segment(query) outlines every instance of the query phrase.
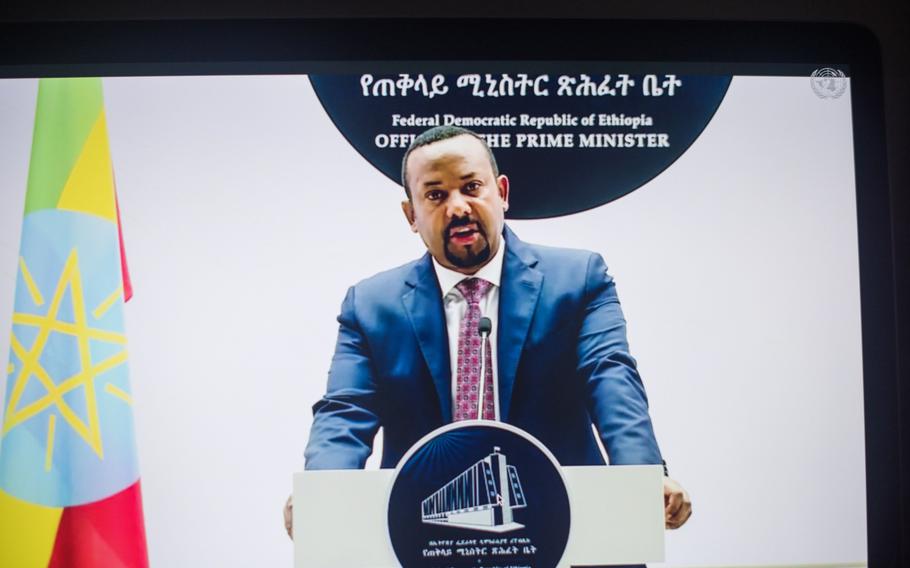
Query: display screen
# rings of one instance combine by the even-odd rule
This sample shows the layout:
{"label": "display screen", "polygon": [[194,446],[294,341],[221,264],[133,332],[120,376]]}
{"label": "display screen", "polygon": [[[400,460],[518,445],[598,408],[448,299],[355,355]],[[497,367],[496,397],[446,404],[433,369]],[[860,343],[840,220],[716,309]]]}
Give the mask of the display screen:
{"label": "display screen", "polygon": [[[102,77],[104,121],[133,296],[123,307],[130,383],[106,389],[103,369],[93,389],[73,389],[64,394],[74,419],[50,403],[30,417],[38,442],[79,435],[98,398],[101,412],[117,413],[127,387],[133,416],[150,562],[162,566],[291,565],[293,550],[279,519],[295,471],[301,470],[315,403],[324,395],[338,329],[337,315],[349,286],[427,253],[402,212],[401,159],[413,136],[432,126],[454,123],[484,136],[511,188],[506,224],[523,242],[594,251],[605,259],[626,319],[629,346],[646,390],[654,431],[670,473],[692,495],[693,517],[683,528],[666,533],[666,566],[864,565],[867,559],[866,465],[863,358],[855,154],[849,68],[820,64],[757,72],[747,66],[723,74],[706,65],[539,62],[505,63],[440,63],[327,66],[312,74]],[[11,352],[0,395],[5,418],[3,451],[11,451],[21,409],[47,395],[48,383],[24,377],[10,338],[29,349],[39,333],[13,317],[31,297],[21,264],[31,267],[25,243],[26,190],[39,182],[35,154],[38,141],[39,79],[0,79],[0,331],[0,352]],[[34,284],[50,303],[66,260],[65,250],[57,265],[29,272]],[[35,473],[3,471],[0,488],[15,497],[25,482],[43,475],[48,453],[39,453]],[[380,467],[382,433],[366,467]],[[106,356],[105,347],[94,341],[88,351],[95,361]],[[69,314],[64,290],[59,321],[76,321]],[[49,380],[58,387],[71,370]]]}

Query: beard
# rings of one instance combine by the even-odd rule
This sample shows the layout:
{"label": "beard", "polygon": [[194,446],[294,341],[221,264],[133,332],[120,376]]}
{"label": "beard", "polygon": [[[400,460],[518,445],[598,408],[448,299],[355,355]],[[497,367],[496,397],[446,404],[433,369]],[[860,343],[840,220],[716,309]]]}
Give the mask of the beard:
{"label": "beard", "polygon": [[444,250],[446,258],[452,265],[461,268],[471,268],[483,264],[490,258],[491,254],[489,242],[485,241],[484,247],[476,253],[465,247],[465,257],[456,256],[450,249],[448,242]]}
{"label": "beard", "polygon": [[[454,266],[460,268],[471,268],[485,263],[491,256],[490,244],[484,229],[479,222],[472,220],[468,217],[463,217],[454,219],[448,224],[444,233],[444,253],[447,260]],[[483,248],[477,252],[473,252],[470,247],[463,247],[464,256],[457,256],[452,250],[452,245],[449,238],[450,230],[455,227],[467,225],[475,222],[477,226],[477,233],[483,240]]]}

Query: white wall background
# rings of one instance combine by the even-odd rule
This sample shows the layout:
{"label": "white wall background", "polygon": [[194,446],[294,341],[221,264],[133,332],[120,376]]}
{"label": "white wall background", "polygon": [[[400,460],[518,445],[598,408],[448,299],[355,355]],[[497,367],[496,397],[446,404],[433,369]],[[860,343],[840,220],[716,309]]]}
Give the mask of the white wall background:
{"label": "white wall background", "polygon": [[[201,78],[121,78],[104,80],[109,132],[135,298],[126,306],[131,374],[151,561],[156,566],[291,566],[292,547],[283,530],[280,511],[291,487],[291,472],[301,469],[312,404],[322,394],[337,327],[334,319],[347,286],[378,271],[417,257],[424,249],[405,224],[397,205],[403,193],[352,149],[323,112],[305,77],[209,77]],[[866,559],[865,493],[859,293],[849,92],[837,100],[817,99],[804,78],[736,78],[713,122],[682,158],[643,188],[611,204],[567,218],[510,223],[528,241],[602,251],[617,282],[629,326],[630,341],[648,390],[657,435],[673,474],[692,494],[695,514],[684,529],[667,534],[667,565],[689,565],[848,562]],[[37,83],[30,80],[2,80],[0,96],[0,330],[9,330]],[[0,353],[8,349],[8,334],[0,331]]]}

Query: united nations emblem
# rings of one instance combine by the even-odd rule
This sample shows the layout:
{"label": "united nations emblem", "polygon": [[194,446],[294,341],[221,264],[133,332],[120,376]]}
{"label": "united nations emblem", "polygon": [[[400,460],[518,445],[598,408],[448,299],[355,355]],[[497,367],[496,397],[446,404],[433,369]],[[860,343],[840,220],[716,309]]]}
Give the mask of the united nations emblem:
{"label": "united nations emblem", "polygon": [[846,90],[848,82],[843,71],[827,67],[814,70],[810,76],[810,83],[813,90],[818,97],[824,99],[830,98],[836,99],[843,95]]}

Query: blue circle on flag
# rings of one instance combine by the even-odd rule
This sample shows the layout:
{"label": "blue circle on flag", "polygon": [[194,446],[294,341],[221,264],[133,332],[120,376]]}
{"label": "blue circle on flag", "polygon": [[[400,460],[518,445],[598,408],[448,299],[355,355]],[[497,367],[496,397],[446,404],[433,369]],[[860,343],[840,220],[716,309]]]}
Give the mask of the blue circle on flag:
{"label": "blue circle on flag", "polygon": [[139,477],[134,441],[131,392],[128,381],[127,349],[123,320],[123,293],[118,234],[116,224],[91,214],[51,209],[28,214],[23,221],[21,253],[17,281],[0,452],[0,490],[28,502],[57,507],[78,505],[104,499],[132,485]]}
{"label": "blue circle on flag", "polygon": [[501,567],[532,568],[554,568],[563,556],[570,531],[570,508],[568,494],[557,461],[542,444],[529,434],[513,426],[491,421],[466,421],[445,426],[429,434],[412,448],[399,464],[389,497],[388,526],[392,547],[401,565],[418,568]]}

